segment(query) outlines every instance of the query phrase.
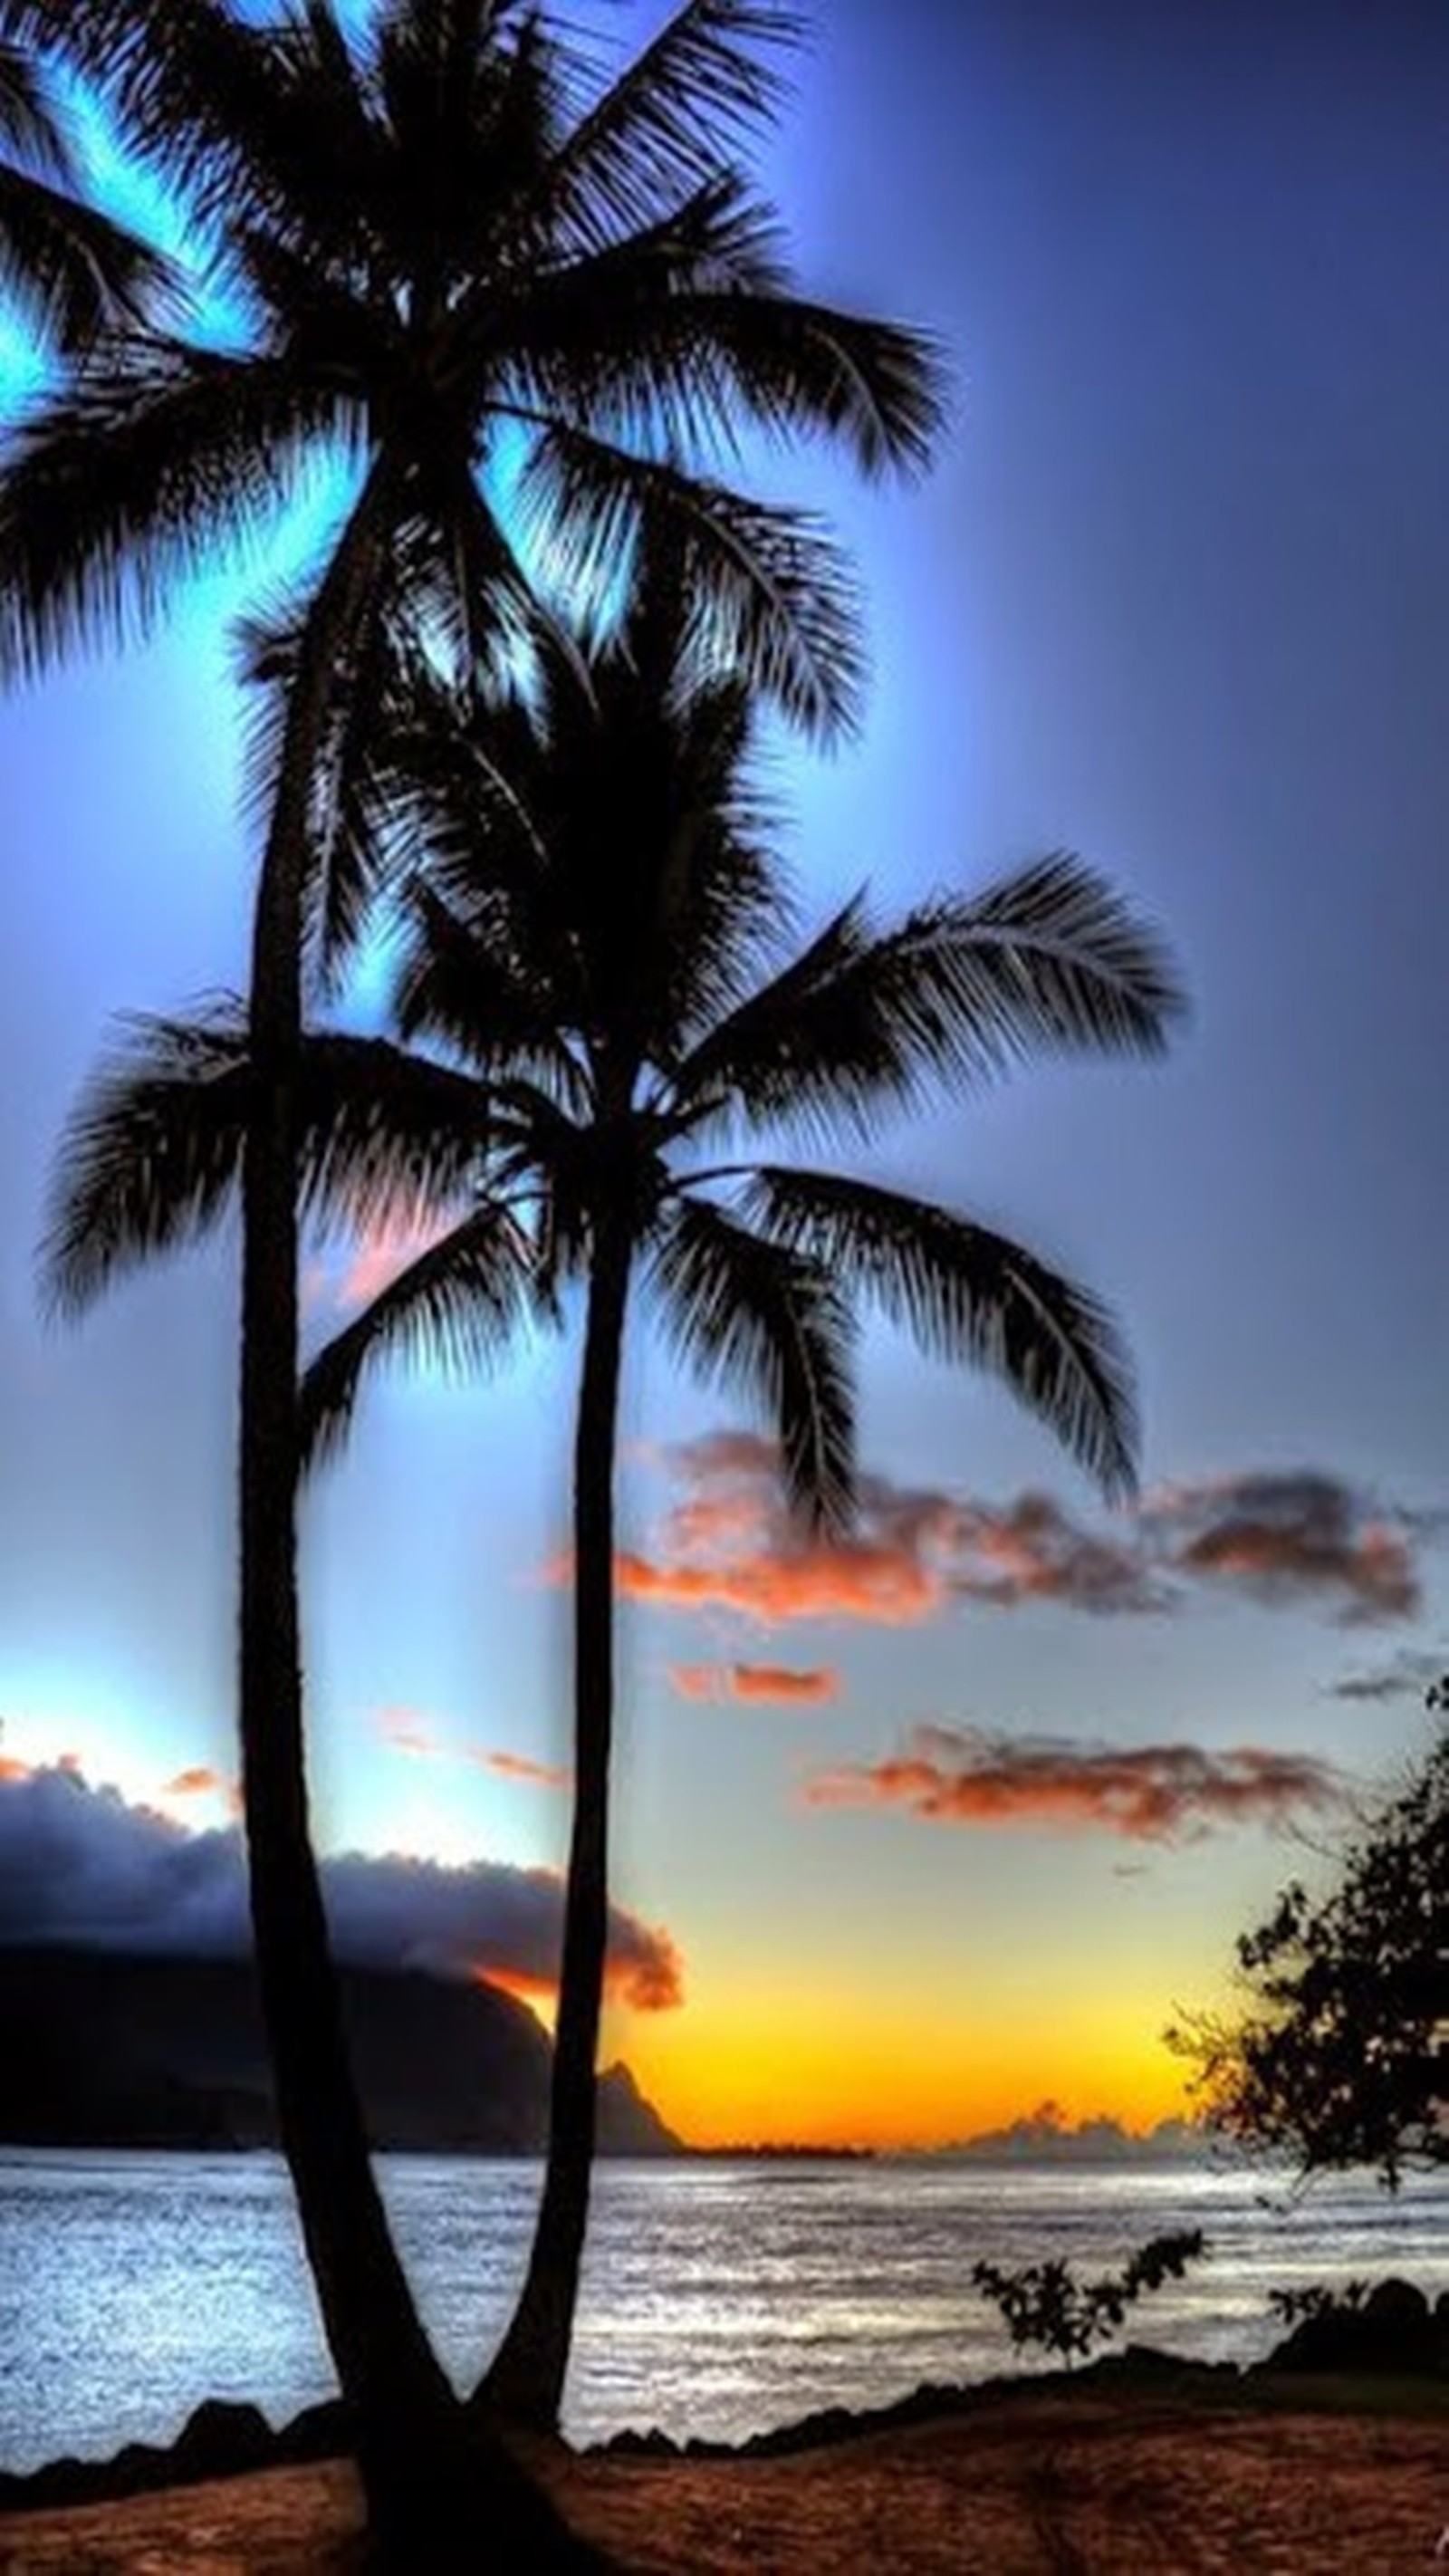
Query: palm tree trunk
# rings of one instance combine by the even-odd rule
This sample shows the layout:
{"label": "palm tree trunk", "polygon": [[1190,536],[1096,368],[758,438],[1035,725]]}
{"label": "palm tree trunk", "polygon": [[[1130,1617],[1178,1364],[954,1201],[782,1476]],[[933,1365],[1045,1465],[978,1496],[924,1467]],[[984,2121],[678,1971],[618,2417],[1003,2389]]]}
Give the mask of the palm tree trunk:
{"label": "palm tree trunk", "polygon": [[288,707],[281,770],[258,890],[253,937],[250,1024],[257,1093],[244,1151],[240,1419],[240,1737],[255,1957],[273,2071],[279,2128],[330,2348],[349,2410],[374,2533],[386,2563],[410,2572],[477,2565],[485,2532],[505,2541],[504,2565],[584,2565],[550,2507],[507,2455],[468,2424],[422,2330],[377,2190],[351,2067],[308,1819],[297,1582],[298,1176],[297,1094],[304,893],[314,775],[331,699],[378,582],[391,499],[384,469],[376,465],[315,597]]}
{"label": "palm tree trunk", "polygon": [[514,2317],[473,2403],[547,2430],[557,2426],[570,2348],[587,2218],[596,2124],[596,2067],[607,1939],[609,1789],[613,1707],[613,1477],[618,1395],[631,1258],[627,1217],[600,1222],[590,1277],[574,1466],[575,1633],[574,1638],[574,1814],[566,1887],[564,1933],[551,2085],[549,2144],[544,2185],[525,2284]]}

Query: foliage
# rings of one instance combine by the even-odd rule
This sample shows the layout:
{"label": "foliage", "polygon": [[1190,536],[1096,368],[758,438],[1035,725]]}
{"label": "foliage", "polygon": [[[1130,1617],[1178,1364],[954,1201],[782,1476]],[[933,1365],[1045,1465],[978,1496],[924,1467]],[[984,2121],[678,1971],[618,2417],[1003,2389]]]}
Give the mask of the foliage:
{"label": "foliage", "polygon": [[[1019,1244],[948,1209],[827,1169],[760,1157],[762,1139],[857,1146],[889,1112],[940,1089],[973,1091],[1033,1054],[1156,1054],[1184,1005],[1167,949],[1100,878],[1067,853],[1037,861],[971,897],[939,896],[884,924],[857,898],[802,947],[789,939],[790,904],[748,773],[752,710],[735,682],[694,676],[688,584],[672,551],[649,566],[616,641],[549,666],[531,700],[462,710],[438,681],[407,675],[409,791],[430,863],[405,904],[395,1016],[409,1046],[321,1033],[304,1042],[299,1093],[304,1194],[315,1216],[428,1243],[307,1373],[307,1438],[321,1452],[343,1439],[361,1383],[388,1357],[424,1357],[466,1370],[501,1356],[528,1313],[552,1322],[561,1288],[586,1278],[601,1220],[622,1212],[644,1291],[677,1355],[708,1379],[734,1381],[777,1426],[791,1501],[827,1524],[849,1513],[853,1435],[851,1300],[869,1301],[933,1355],[989,1370],[1046,1423],[1109,1494],[1131,1489],[1136,1420],[1126,1352],[1104,1306]],[[207,1230],[235,1191],[252,1082],[242,1015],[200,1026],[144,1020],[83,1101],[64,1145],[46,1266],[56,1301],[82,1307],[124,1269]]]}
{"label": "foliage", "polygon": [[1053,2258],[1009,2272],[982,2259],[972,2267],[972,2286],[996,2304],[1016,2348],[1034,2343],[1070,2362],[1116,2332],[1130,2307],[1169,2280],[1181,2278],[1190,2264],[1203,2258],[1208,2248],[1200,2229],[1165,2233],[1136,2250],[1119,2273],[1080,2282],[1067,2259]]}
{"label": "foliage", "polygon": [[1302,2322],[1315,2321],[1361,2311],[1369,2298],[1371,2285],[1363,2278],[1352,2278],[1335,2286],[1320,2283],[1268,2291],[1267,2302],[1269,2312],[1277,2322],[1290,2329]]}
{"label": "foliage", "polygon": [[[1195,2064],[1194,2088],[1211,2126],[1249,2151],[1289,2156],[1304,2174],[1359,2165],[1376,2166],[1385,2185],[1396,2187],[1406,2166],[1449,2163],[1449,1732],[1445,1731],[1399,1793],[1390,1797],[1346,1853],[1338,1882],[1326,1897],[1313,1898],[1297,1880],[1282,1891],[1271,1917],[1236,1942],[1238,1973],[1248,2001],[1236,2016],[1197,2015],[1167,2034],[1169,2043]],[[1427,1694],[1431,1710],[1449,1709],[1448,1677]]]}

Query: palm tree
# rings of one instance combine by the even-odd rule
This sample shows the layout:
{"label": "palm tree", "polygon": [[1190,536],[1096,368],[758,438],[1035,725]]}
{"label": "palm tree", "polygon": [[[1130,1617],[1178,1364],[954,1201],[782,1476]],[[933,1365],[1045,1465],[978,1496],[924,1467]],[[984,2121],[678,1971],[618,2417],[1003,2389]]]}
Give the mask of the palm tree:
{"label": "palm tree", "polygon": [[[315,1205],[369,1224],[453,1220],[316,1359],[303,1384],[307,1437],[321,1451],[342,1437],[364,1374],[395,1349],[470,1364],[498,1356],[528,1314],[551,1319],[568,1282],[582,1285],[585,1327],[573,1475],[575,1793],[544,2190],[523,2297],[481,2396],[498,2409],[552,2425],[562,2397],[587,2212],[607,1901],[616,1405],[631,1290],[641,1281],[681,1359],[758,1397],[777,1427],[791,1501],[827,1526],[848,1518],[854,1469],[849,1300],[868,1296],[930,1351],[995,1371],[1109,1493],[1131,1486],[1135,1437],[1128,1365],[1109,1317],[1090,1296],[1016,1244],[950,1210],[837,1171],[735,1157],[761,1134],[869,1137],[882,1110],[911,1106],[935,1086],[984,1081],[1039,1051],[1157,1051],[1181,1003],[1171,964],[1155,937],[1076,859],[1044,859],[971,899],[941,898],[879,928],[859,898],[794,954],[784,954],[781,882],[748,773],[752,705],[743,687],[699,670],[686,588],[672,571],[641,583],[622,634],[580,673],[555,660],[532,697],[460,723],[434,690],[409,749],[428,826],[429,873],[414,886],[395,1008],[402,1037],[442,1045],[444,1058],[377,1040],[318,1035],[303,1050],[303,1159]],[[253,1073],[240,1025],[147,1023],[83,1107],[72,1133],[50,1255],[56,1284],[73,1303],[213,1218],[236,1178],[239,1101]]]}
{"label": "palm tree", "polygon": [[859,674],[850,591],[838,558],[807,517],[760,506],[704,469],[743,427],[842,439],[866,470],[923,463],[941,415],[936,359],[920,335],[832,311],[795,293],[773,225],[733,158],[776,97],[769,52],[792,22],[768,0],[688,0],[616,78],[602,80],[587,48],[518,0],[379,0],[364,36],[349,34],[327,0],[294,0],[263,26],[200,0],[0,0],[0,31],[51,44],[100,94],[134,153],[160,170],[214,249],[214,277],[236,337],[102,333],[67,392],[24,425],[0,474],[0,673],[35,672],[74,643],[147,627],[178,580],[257,532],[323,462],[349,469],[351,498],[302,617],[274,761],[251,949],[248,1026],[252,1075],[242,1176],[239,1709],[255,1945],[282,2131],[333,2355],[359,2425],[364,2473],[379,2514],[420,2484],[424,2426],[445,2399],[389,2238],[350,2078],[307,1818],[296,1578],[298,1061],[305,957],[356,934],[367,893],[341,787],[383,615],[404,576],[460,667],[513,651],[540,621],[512,539],[522,529],[575,591],[603,605],[628,544],[657,516],[677,523],[710,628],[793,715],[823,731],[850,718]]}

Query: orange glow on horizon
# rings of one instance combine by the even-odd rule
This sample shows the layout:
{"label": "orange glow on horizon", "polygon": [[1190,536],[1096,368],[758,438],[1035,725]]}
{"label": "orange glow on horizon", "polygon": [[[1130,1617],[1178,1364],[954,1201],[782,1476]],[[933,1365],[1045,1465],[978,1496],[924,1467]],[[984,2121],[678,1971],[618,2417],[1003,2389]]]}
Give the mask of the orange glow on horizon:
{"label": "orange glow on horizon", "polygon": [[1154,2023],[1104,2011],[1099,2022],[1050,2034],[1042,2028],[975,2027],[908,2004],[889,2017],[798,1995],[694,2001],[677,2015],[609,2019],[604,2057],[622,2056],[659,2114],[690,2144],[766,2143],[899,2149],[940,2147],[1021,2120],[1049,2097],[1059,2105],[1065,2126],[1105,2116],[1138,2134],[1188,2111],[1185,2070],[1164,2048]]}

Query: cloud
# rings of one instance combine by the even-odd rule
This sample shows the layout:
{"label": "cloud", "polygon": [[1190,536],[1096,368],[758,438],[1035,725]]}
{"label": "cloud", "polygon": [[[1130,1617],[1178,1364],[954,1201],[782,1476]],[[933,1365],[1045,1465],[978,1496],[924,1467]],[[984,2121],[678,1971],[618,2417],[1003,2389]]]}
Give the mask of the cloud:
{"label": "cloud", "polygon": [[725,1608],[772,1626],[798,1619],[849,1618],[897,1626],[927,1620],[963,1597],[1001,1608],[1052,1601],[1100,1614],[1153,1612],[1170,1607],[1170,1599],[1132,1531],[1124,1538],[1087,1532],[1049,1497],[1031,1492],[1000,1508],[937,1489],[902,1486],[877,1473],[859,1479],[857,1524],[845,1535],[825,1539],[804,1529],[787,1510],[774,1444],[744,1433],[722,1433],[678,1447],[668,1461],[685,1490],[666,1516],[653,1551],[621,1553],[615,1570],[620,1591],[636,1599],[687,1609]]}
{"label": "cloud", "polygon": [[718,1702],[729,1699],[792,1704],[820,1704],[837,1696],[840,1675],[832,1668],[798,1668],[769,1664],[676,1664],[669,1667],[669,1678],[679,1695],[691,1700]]}
{"label": "cloud", "polygon": [[459,1763],[487,1770],[505,1778],[551,1789],[565,1789],[571,1784],[572,1774],[567,1767],[546,1763],[514,1751],[453,1744],[439,1737],[422,1721],[406,1710],[386,1709],[378,1713],[376,1727],[384,1742],[392,1749],[414,1758]]}
{"label": "cloud", "polygon": [[675,1448],[664,1457],[681,1490],[649,1546],[619,1555],[618,1589],[634,1599],[676,1609],[733,1611],[769,1627],[800,1619],[856,1619],[890,1626],[923,1622],[963,1600],[1003,1610],[1051,1603],[1101,1617],[1179,1613],[1197,1593],[1233,1591],[1263,1603],[1323,1609],[1343,1626],[1411,1619],[1421,1605],[1420,1549],[1445,1535],[1445,1515],[1380,1503],[1326,1471],[1252,1472],[1164,1489],[1108,1530],[1084,1527],[1048,1494],[1029,1490],[999,1505],[939,1488],[904,1486],[879,1473],[860,1476],[856,1524],[842,1537],[812,1536],[787,1511],[774,1444],[753,1435],[726,1431]]}
{"label": "cloud", "polygon": [[573,1776],[567,1767],[547,1764],[517,1753],[502,1749],[478,1753],[466,1752],[464,1758],[476,1761],[498,1775],[528,1784],[559,1790],[567,1788]]}
{"label": "cloud", "polygon": [[448,1222],[436,1222],[429,1226],[409,1229],[385,1228],[364,1240],[354,1251],[335,1291],[335,1304],[346,1313],[366,1307],[410,1264],[449,1230]]}
{"label": "cloud", "polygon": [[425,1759],[444,1759],[447,1748],[423,1722],[404,1710],[384,1709],[378,1713],[375,1722],[376,1731],[389,1748],[414,1758]]}
{"label": "cloud", "polygon": [[924,1820],[968,1826],[1013,1825],[1106,1831],[1134,1841],[1173,1842],[1197,1840],[1219,1827],[1253,1823],[1280,1825],[1302,1810],[1322,1811],[1343,1804],[1348,1785],[1332,1765],[1251,1746],[1218,1753],[1186,1743],[1124,1748],[1044,1736],[1010,1737],[973,1728],[930,1725],[914,1729],[901,1752],[875,1763],[818,1771],[804,1783],[804,1802],[815,1807],[897,1806]]}
{"label": "cloud", "polygon": [[[251,1945],[241,1838],[234,1828],[195,1832],[58,1767],[0,1781],[0,1946],[65,1944],[143,1955],[236,1956]],[[556,1872],[481,1861],[460,1867],[401,1856],[350,1853],[322,1861],[323,1884],[336,1954],[344,1963],[393,1969],[411,1965],[556,1983],[562,1928],[562,1880]],[[669,2010],[683,2001],[683,1962],[671,1936],[616,1905],[610,1911],[607,1976],[611,1994],[639,2010]]]}
{"label": "cloud", "polygon": [[1344,1481],[1315,1469],[1283,1473],[1250,1473],[1171,1488],[1150,1500],[1143,1518],[1177,1573],[1212,1584],[1233,1585],[1269,1603],[1322,1603],[1340,1625],[1351,1626],[1412,1618],[1422,1603],[1415,1545],[1432,1532],[1424,1517],[1376,1503]]}
{"label": "cloud", "polygon": [[219,1797],[233,1807],[237,1804],[239,1794],[236,1783],[210,1766],[196,1765],[185,1767],[164,1784],[161,1795],[172,1798],[186,1798],[209,1795]]}
{"label": "cloud", "polygon": [[1437,1654],[1402,1648],[1391,1658],[1378,1665],[1344,1675],[1327,1687],[1332,1696],[1350,1702],[1380,1703],[1409,1697],[1421,1702],[1430,1686],[1436,1682],[1449,1664],[1449,1648]]}
{"label": "cloud", "polygon": [[309,1323],[324,1323],[355,1314],[366,1307],[413,1261],[443,1237],[456,1218],[411,1228],[385,1226],[366,1236],[344,1254],[328,1247],[311,1254],[302,1265],[299,1296],[302,1315]]}
{"label": "cloud", "polygon": [[908,1624],[932,1615],[942,1604],[945,1592],[937,1580],[856,1542],[841,1542],[832,1546],[794,1547],[776,1554],[761,1548],[712,1564],[670,1564],[623,1552],[616,1561],[616,1580],[623,1595],[658,1605],[695,1609],[718,1607],[737,1611],[769,1626],[796,1619],[852,1618],[888,1624]]}

